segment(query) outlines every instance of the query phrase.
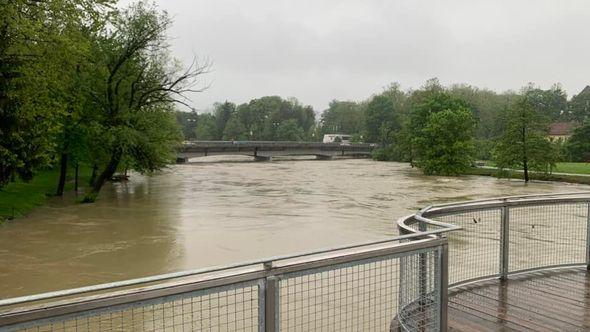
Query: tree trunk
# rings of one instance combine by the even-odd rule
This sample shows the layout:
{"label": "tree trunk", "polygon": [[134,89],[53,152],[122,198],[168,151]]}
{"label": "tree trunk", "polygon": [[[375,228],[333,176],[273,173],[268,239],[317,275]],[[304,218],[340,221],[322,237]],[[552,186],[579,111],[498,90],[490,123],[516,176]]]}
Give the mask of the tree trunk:
{"label": "tree trunk", "polygon": [[76,194],[78,192],[79,176],[79,164],[80,163],[76,162],[75,167],[75,179],[74,190]]}
{"label": "tree trunk", "polygon": [[89,181],[89,185],[92,186],[94,186],[94,182],[95,183],[98,171],[98,165],[95,163],[92,168],[92,171],[91,176]]}
{"label": "tree trunk", "polygon": [[94,201],[100,190],[104,184],[107,180],[111,179],[117,169],[118,165],[119,165],[122,154],[120,151],[115,151],[112,155],[107,165],[97,178],[91,188],[90,192],[88,193],[83,201],[85,203],[89,203]]}
{"label": "tree trunk", "polygon": [[68,155],[65,151],[61,153],[60,168],[60,177],[59,177],[57,189],[56,194],[58,196],[63,196],[65,185],[67,173],[67,169]]}
{"label": "tree trunk", "polygon": [[521,130],[521,136],[523,147],[523,168],[525,184],[529,182],[528,161],[527,145],[526,132],[526,126],[523,126]]}

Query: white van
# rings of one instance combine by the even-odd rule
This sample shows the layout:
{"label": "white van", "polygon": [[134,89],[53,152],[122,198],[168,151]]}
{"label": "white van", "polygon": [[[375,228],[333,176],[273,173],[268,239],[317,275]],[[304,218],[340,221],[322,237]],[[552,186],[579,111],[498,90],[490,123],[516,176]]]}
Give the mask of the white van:
{"label": "white van", "polygon": [[323,143],[333,143],[350,144],[350,142],[351,136],[346,134],[325,134],[323,138]]}

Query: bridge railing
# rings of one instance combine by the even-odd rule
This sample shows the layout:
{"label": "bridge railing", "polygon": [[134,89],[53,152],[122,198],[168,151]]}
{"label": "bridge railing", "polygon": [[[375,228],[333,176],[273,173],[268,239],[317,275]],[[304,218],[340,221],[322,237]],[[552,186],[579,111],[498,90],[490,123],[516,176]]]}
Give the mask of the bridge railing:
{"label": "bridge railing", "polygon": [[297,149],[335,150],[356,151],[370,151],[376,148],[379,145],[371,143],[349,143],[351,144],[337,143],[307,142],[286,141],[185,141],[180,148],[181,151],[199,149],[223,149],[227,150],[246,149],[252,149],[256,148],[274,150]]}
{"label": "bridge railing", "polygon": [[[388,330],[401,305],[414,303],[422,314],[404,317],[415,326],[436,330],[444,326],[443,303],[446,290],[440,280],[446,273],[446,240],[435,235],[442,231],[433,231],[416,236],[410,235],[368,243],[197,271],[191,271],[5,300],[0,300],[0,326],[10,331],[280,331],[345,330],[365,331]],[[419,275],[416,267],[427,266],[429,272]]]}

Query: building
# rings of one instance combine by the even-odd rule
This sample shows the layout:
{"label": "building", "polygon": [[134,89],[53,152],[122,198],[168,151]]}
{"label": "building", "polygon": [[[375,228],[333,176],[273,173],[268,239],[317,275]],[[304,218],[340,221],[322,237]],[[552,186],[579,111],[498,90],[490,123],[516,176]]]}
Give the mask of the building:
{"label": "building", "polygon": [[550,124],[549,128],[548,137],[550,141],[556,141],[560,140],[564,141],[570,138],[574,130],[579,125],[574,122],[557,122]]}

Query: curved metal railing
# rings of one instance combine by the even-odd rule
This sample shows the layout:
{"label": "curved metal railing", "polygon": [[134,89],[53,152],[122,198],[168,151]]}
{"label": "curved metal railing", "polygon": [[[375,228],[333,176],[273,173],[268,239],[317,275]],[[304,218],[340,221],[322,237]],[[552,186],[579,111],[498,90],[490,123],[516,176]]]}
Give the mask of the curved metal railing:
{"label": "curved metal railing", "polygon": [[[448,230],[435,235],[426,235],[432,237],[445,237],[448,241],[448,287],[454,287],[485,279],[498,278],[504,279],[514,274],[537,270],[586,265],[590,265],[590,192],[507,197],[457,203],[435,205],[424,208],[412,215],[399,219],[396,223],[401,234],[420,234],[434,230]],[[398,322],[402,330],[415,330],[416,308],[423,307],[424,299],[428,299],[433,288],[427,285],[412,289],[419,289],[409,296],[400,296]],[[400,271],[421,275],[430,274],[428,265],[419,265],[406,267]],[[403,291],[403,282],[399,293],[409,293]],[[401,280],[407,278],[402,275]]]}

